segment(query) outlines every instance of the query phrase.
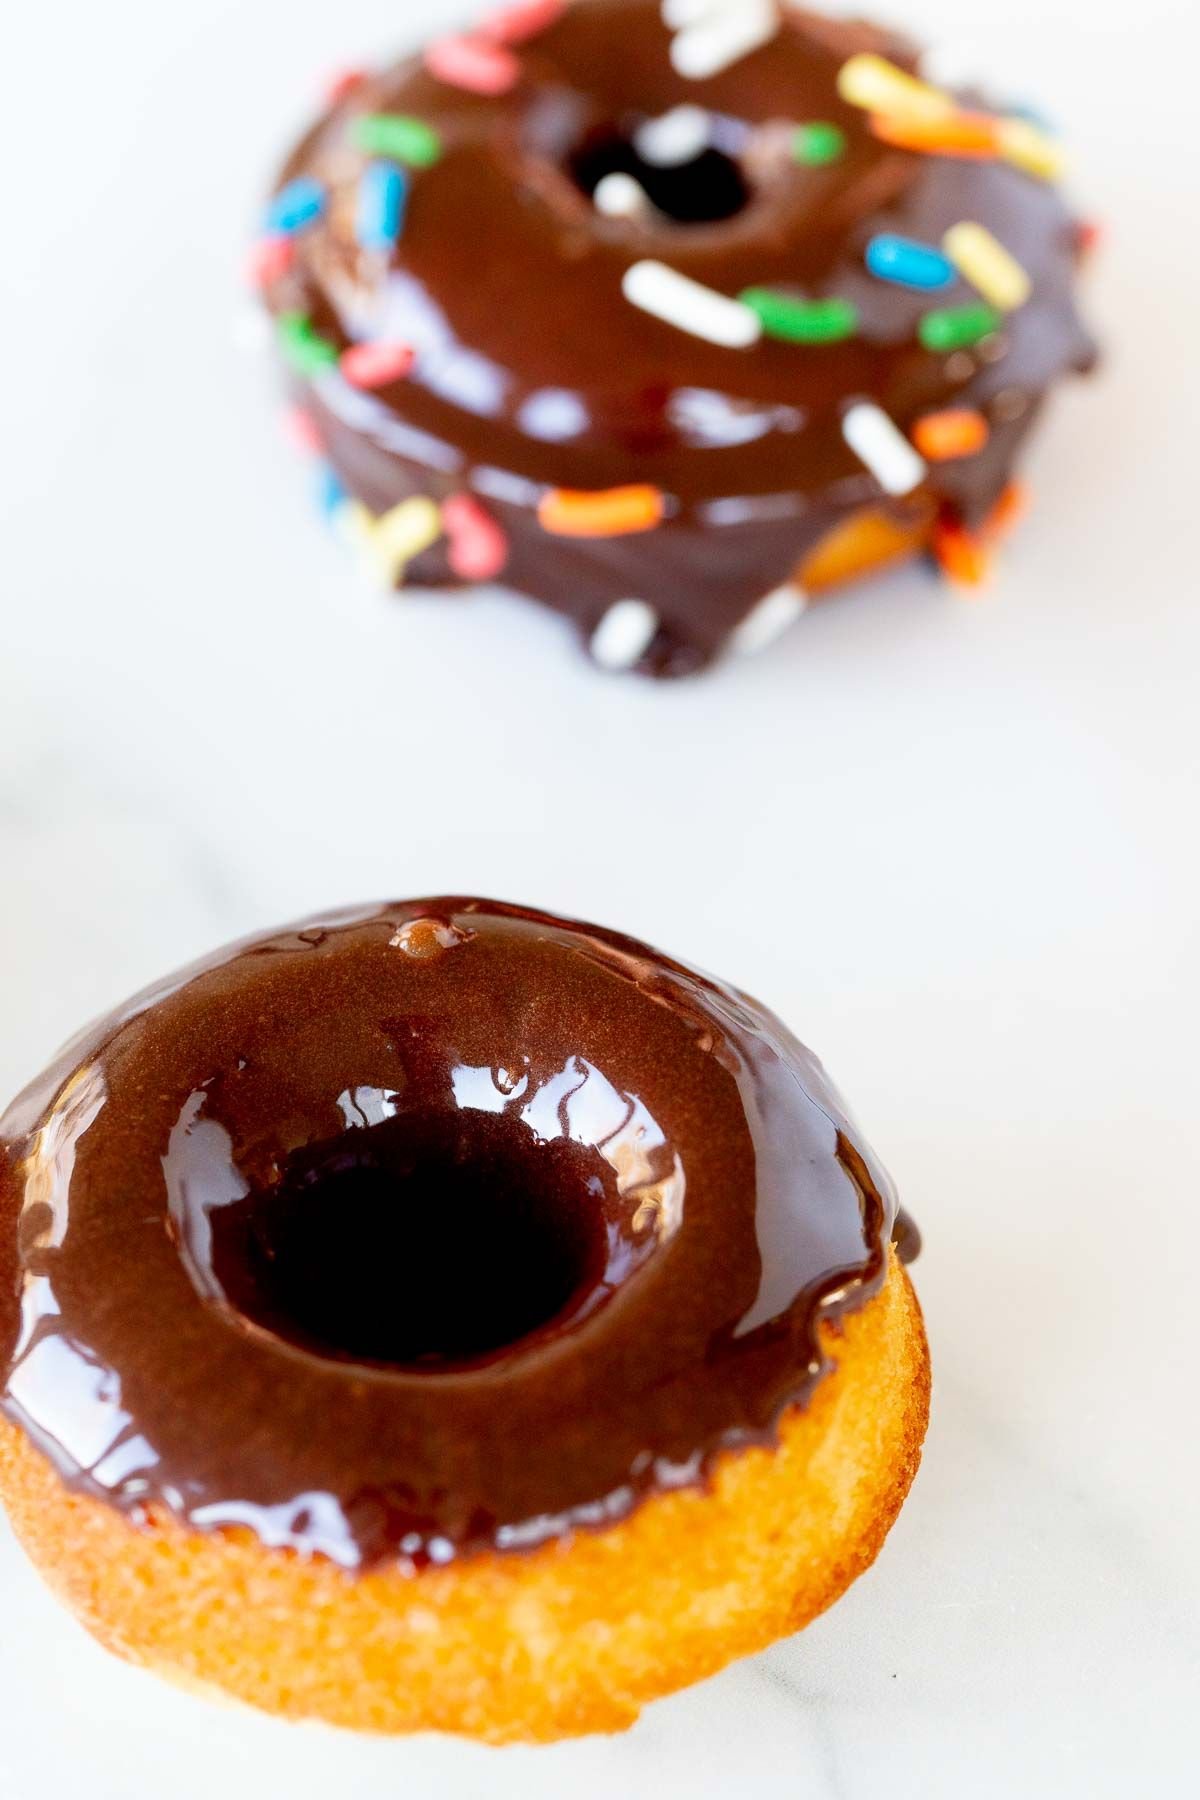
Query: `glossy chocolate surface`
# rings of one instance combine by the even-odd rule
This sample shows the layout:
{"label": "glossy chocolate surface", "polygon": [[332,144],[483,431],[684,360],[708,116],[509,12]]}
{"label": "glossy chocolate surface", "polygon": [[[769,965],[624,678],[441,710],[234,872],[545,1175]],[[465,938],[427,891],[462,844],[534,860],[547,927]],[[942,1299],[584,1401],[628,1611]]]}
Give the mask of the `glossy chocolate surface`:
{"label": "glossy chocolate surface", "polygon": [[[831,530],[865,508],[919,520],[938,508],[976,526],[994,507],[1048,386],[1095,355],[1073,304],[1079,229],[1054,188],[1005,162],[924,155],[889,147],[837,93],[837,73],[851,54],[868,48],[914,69],[917,54],[890,33],[788,9],[775,39],[705,81],[677,75],[657,0],[580,0],[518,51],[522,75],[512,91],[491,99],[445,85],[414,59],[367,80],[325,116],[280,177],[314,176],[329,195],[325,216],[297,236],[294,266],[266,290],[273,312],[301,311],[338,350],[361,340],[403,340],[417,351],[411,373],[373,393],[352,388],[335,366],[298,385],[332,464],[350,492],[378,516],[407,496],[472,492],[508,533],[509,559],[499,579],[566,612],[589,634],[614,600],[639,596],[657,610],[662,628],[640,664],[650,674],[682,673],[711,659],[761,597],[792,578]],[[1029,272],[1033,296],[981,345],[944,355],[921,348],[916,329],[924,311],[979,299],[965,280],[934,296],[889,284],[867,272],[863,251],[876,232],[896,233],[934,245],[960,220],[982,222]],[[853,302],[860,326],[846,342],[805,345],[764,339],[747,350],[714,345],[636,309],[622,294],[623,274],[640,259],[657,260],[727,297],[752,287]],[[708,109],[724,166],[659,182],[656,195],[679,210],[728,207],[734,179],[747,202],[727,217],[685,222],[656,211],[638,220],[602,217],[586,187],[645,123],[684,103]],[[867,397],[907,432],[920,415],[955,406],[983,412],[991,437],[979,454],[933,465],[913,496],[890,501],[842,437],[845,408]],[[404,230],[391,254],[362,250],[354,239],[355,198],[366,160],[350,143],[355,118],[379,112],[417,116],[439,132],[444,151],[434,166],[413,170]],[[656,530],[593,540],[543,531],[535,507],[548,488],[602,490],[630,483],[651,483],[666,495],[666,518]],[[794,161],[789,123],[818,120],[842,129],[847,152],[824,167]],[[455,579],[443,539],[410,562],[405,577],[420,585]]]}
{"label": "glossy chocolate surface", "polygon": [[515,1550],[626,1514],[647,1492],[700,1482],[719,1449],[771,1438],[782,1409],[806,1398],[824,1370],[816,1327],[879,1289],[897,1218],[892,1188],[814,1059],[772,1014],[733,990],[620,935],[494,902],[443,898],[347,912],[227,949],[136,999],[80,1036],[0,1119],[0,1405],[74,1486],[133,1515],[160,1506],[200,1530],[247,1525],[264,1543],[324,1554],[351,1568],[399,1558],[417,1565],[482,1548]]}

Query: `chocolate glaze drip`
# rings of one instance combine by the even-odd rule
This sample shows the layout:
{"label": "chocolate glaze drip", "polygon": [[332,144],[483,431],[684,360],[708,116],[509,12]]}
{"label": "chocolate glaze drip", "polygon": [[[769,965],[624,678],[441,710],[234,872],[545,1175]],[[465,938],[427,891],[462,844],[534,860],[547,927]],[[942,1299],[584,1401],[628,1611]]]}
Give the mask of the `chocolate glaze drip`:
{"label": "chocolate glaze drip", "polygon": [[[315,175],[331,195],[325,217],[300,237],[295,265],[267,291],[273,311],[303,311],[339,349],[362,339],[404,340],[418,352],[412,374],[375,393],[356,392],[334,367],[299,385],[334,467],[352,494],[380,514],[408,495],[473,491],[509,534],[506,583],[567,613],[589,634],[614,600],[637,595],[654,605],[663,626],[639,666],[653,674],[681,674],[711,659],[760,598],[792,577],[831,530],[862,509],[883,508],[903,521],[942,509],[977,525],[998,500],[1046,389],[1067,371],[1089,368],[1095,353],[1072,302],[1079,231],[1054,189],[1004,163],[917,155],[884,145],[837,95],[837,71],[852,52],[872,48],[913,69],[917,54],[890,33],[788,9],[775,40],[704,82],[675,74],[657,0],[577,0],[552,27],[521,47],[522,78],[513,92],[491,100],[444,85],[413,60],[370,79],[320,121],[280,177]],[[685,223],[658,213],[639,221],[601,217],[578,178],[601,145],[630,141],[639,124],[685,102],[706,108],[747,203],[728,217]],[[967,218],[985,224],[1031,274],[1033,297],[981,346],[949,355],[926,352],[915,335],[923,311],[978,298],[964,282],[933,298],[875,280],[862,261],[870,236],[888,230],[938,245],[947,227]],[[638,311],[620,291],[625,270],[642,258],[657,259],[726,296],[752,286],[852,300],[861,318],[853,339],[814,347],[764,340],[748,351],[717,347]],[[841,436],[844,408],[866,396],[907,430],[919,415],[951,405],[981,409],[992,431],[981,454],[935,466],[914,497],[890,502]],[[436,166],[415,171],[404,232],[390,257],[358,248],[352,223],[363,158],[349,143],[353,118],[374,111],[412,114],[436,128],[445,148]],[[549,535],[537,522],[535,504],[548,487],[603,489],[633,482],[651,482],[668,496],[667,519],[656,531],[587,541]],[[847,154],[824,168],[796,165],[782,121],[828,120],[846,133]],[[453,581],[444,540],[410,563],[407,578],[426,585]],[[707,188],[728,206],[730,187],[709,170]],[[694,185],[676,205],[696,208]]]}
{"label": "chocolate glaze drip", "polygon": [[482,1547],[511,1551],[625,1515],[648,1492],[700,1482],[718,1450],[771,1439],[783,1408],[805,1399],[826,1368],[817,1325],[878,1291],[897,1215],[891,1187],[813,1057],[758,1003],[623,936],[496,902],[440,898],[340,914],[227,949],[138,998],[78,1038],[0,1121],[0,1404],[71,1484],[137,1518],[153,1505],[202,1530],[245,1525],[264,1541],[363,1567],[387,1559],[440,1562]]}

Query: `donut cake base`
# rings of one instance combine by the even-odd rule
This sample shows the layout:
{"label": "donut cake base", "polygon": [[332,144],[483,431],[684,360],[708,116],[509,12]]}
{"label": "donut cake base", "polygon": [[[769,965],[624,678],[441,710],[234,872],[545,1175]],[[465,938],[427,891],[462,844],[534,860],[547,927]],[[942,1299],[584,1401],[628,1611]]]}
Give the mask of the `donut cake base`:
{"label": "donut cake base", "polygon": [[52,1467],[17,1428],[0,1417],[0,1490],[16,1534],[52,1589],[107,1648],[186,1687],[211,1690],[279,1715],[383,1734],[435,1729],[497,1743],[542,1741],[627,1728],[647,1702],[695,1681],[805,1625],[832,1603],[875,1558],[915,1476],[928,1415],[929,1363],[920,1311],[907,1276],[894,1254],[885,1286],[863,1309],[822,1328],[823,1346],[835,1365],[808,1405],[782,1418],[777,1447],[726,1452],[713,1467],[709,1490],[657,1494],[621,1523],[546,1545],[520,1558],[484,1554],[451,1569],[343,1571],[330,1562],[265,1548],[246,1532],[198,1536],[161,1511],[137,1527],[100,1501],[66,1491]]}

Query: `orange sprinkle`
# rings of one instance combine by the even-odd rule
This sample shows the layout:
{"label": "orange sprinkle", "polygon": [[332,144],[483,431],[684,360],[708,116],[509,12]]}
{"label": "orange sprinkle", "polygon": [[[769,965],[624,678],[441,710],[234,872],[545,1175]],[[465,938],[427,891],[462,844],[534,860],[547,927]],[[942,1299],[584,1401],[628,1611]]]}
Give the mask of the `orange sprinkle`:
{"label": "orange sprinkle", "polygon": [[988,441],[990,427],[985,417],[973,408],[959,408],[928,414],[917,420],[912,429],[912,441],[919,452],[928,462],[939,462],[970,456],[980,451]]}
{"label": "orange sprinkle", "polygon": [[933,553],[944,577],[955,586],[966,589],[980,589],[987,581],[991,572],[991,557],[981,535],[970,531],[957,520],[943,518],[934,525],[932,536]]}
{"label": "orange sprinkle", "polygon": [[665,497],[660,489],[648,484],[635,484],[606,490],[551,489],[542,498],[538,507],[538,519],[544,530],[557,535],[576,537],[609,537],[651,530],[661,522],[665,508]]}
{"label": "orange sprinkle", "polygon": [[989,542],[1001,542],[1026,515],[1031,505],[1030,491],[1024,483],[1013,480],[1006,486],[984,523],[983,534]]}
{"label": "orange sprinkle", "polygon": [[974,158],[995,158],[1000,152],[1000,134],[998,121],[986,114],[957,112],[946,118],[930,120],[872,115],[869,121],[871,132],[883,142],[919,153]]}

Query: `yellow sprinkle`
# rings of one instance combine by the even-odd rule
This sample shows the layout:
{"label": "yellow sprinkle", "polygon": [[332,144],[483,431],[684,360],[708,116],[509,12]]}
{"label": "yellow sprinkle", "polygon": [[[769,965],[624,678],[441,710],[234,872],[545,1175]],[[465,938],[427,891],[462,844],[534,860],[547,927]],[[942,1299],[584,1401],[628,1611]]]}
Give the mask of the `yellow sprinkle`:
{"label": "yellow sprinkle", "polygon": [[433,500],[426,497],[412,497],[400,503],[374,521],[373,546],[392,580],[399,578],[409,562],[435,541],[442,533],[440,509]]}
{"label": "yellow sprinkle", "polygon": [[362,501],[348,497],[338,506],[335,516],[336,532],[346,544],[356,551],[365,554],[372,548],[375,521],[374,516]]}
{"label": "yellow sprinkle", "polygon": [[958,108],[951,96],[917,79],[882,57],[869,53],[859,53],[849,58],[840,69],[837,82],[838,92],[844,101],[873,113],[908,121],[934,121],[952,116]]}
{"label": "yellow sprinkle", "polygon": [[1026,270],[982,224],[964,221],[952,226],[943,237],[943,250],[959,271],[991,305],[1003,311],[1012,311],[1022,306],[1031,294],[1031,282]]}
{"label": "yellow sprinkle", "polygon": [[999,152],[1005,159],[1026,172],[1046,181],[1053,181],[1061,175],[1065,160],[1064,152],[1059,144],[1045,132],[1027,120],[1019,118],[1002,119],[999,128]]}
{"label": "yellow sprinkle", "polygon": [[356,499],[347,499],[337,509],[334,518],[336,533],[353,553],[364,581],[373,588],[391,586],[393,578],[375,540],[375,517],[363,503]]}
{"label": "yellow sprinkle", "polygon": [[357,556],[364,576],[372,586],[393,587],[403,576],[407,563],[442,535],[440,508],[429,498],[412,497],[377,517],[358,499],[348,499],[337,509],[336,526],[339,534]]}

